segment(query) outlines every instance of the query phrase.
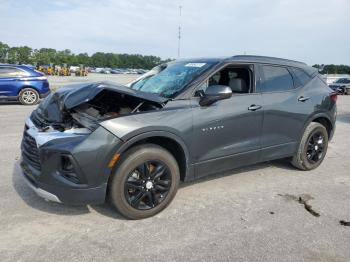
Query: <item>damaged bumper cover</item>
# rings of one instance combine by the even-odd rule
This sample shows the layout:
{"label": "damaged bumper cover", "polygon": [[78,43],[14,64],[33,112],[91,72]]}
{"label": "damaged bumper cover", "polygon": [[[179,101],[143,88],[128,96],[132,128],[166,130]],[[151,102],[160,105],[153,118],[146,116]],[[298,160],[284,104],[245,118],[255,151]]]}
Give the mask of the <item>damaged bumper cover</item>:
{"label": "damaged bumper cover", "polygon": [[121,140],[102,127],[98,127],[95,131],[89,133],[84,130],[71,130],[68,132],[61,132],[52,130],[48,131],[43,131],[37,128],[29,117],[26,121],[21,147],[22,153],[20,164],[22,173],[30,187],[40,196],[48,200],[70,204],[74,205],[79,204],[94,204],[103,203],[105,199],[108,178],[112,169],[108,168],[108,163],[115,151],[121,145]]}

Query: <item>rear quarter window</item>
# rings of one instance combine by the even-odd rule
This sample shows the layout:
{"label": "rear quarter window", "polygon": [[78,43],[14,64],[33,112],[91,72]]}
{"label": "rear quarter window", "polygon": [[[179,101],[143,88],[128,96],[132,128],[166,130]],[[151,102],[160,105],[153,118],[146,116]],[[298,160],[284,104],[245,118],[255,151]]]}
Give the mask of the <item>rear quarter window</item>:
{"label": "rear quarter window", "polygon": [[262,75],[264,80],[262,85],[261,88],[261,92],[287,91],[293,89],[294,87],[292,75],[290,73],[287,68],[283,67],[275,66],[268,66],[265,65],[261,66]]}
{"label": "rear quarter window", "polygon": [[295,68],[290,68],[290,69],[293,73],[294,79],[294,83],[295,87],[298,87],[303,86],[308,83],[311,79],[311,77],[301,69]]}

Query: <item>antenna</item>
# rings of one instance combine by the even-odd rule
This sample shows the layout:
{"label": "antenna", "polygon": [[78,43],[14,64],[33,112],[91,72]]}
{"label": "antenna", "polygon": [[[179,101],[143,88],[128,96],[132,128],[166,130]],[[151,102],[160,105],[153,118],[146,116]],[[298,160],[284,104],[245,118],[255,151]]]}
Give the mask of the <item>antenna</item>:
{"label": "antenna", "polygon": [[183,6],[179,5],[179,19],[178,34],[178,58],[180,58],[180,49],[181,33],[181,13],[182,7]]}

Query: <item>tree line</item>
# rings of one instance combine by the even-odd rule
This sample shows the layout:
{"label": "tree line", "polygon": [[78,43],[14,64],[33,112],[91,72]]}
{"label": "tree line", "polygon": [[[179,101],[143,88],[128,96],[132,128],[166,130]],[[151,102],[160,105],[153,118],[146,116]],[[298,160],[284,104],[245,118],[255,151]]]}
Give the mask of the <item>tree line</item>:
{"label": "tree line", "polygon": [[[51,64],[61,65],[63,64],[74,65],[78,65],[82,64],[86,66],[98,67],[121,68],[139,68],[150,69],[159,64],[165,62],[170,61],[170,59],[164,60],[156,56],[146,56],[138,54],[122,54],[98,52],[95,53],[90,56],[86,53],[73,54],[70,49],[60,50],[62,51],[50,48],[46,48],[34,49],[27,46],[11,47],[0,41],[0,63],[21,64],[46,65]],[[322,65],[316,64],[312,67],[318,68],[321,74],[350,74],[350,66],[344,65],[336,65],[332,64],[328,65],[320,64]]]}
{"label": "tree line", "polygon": [[159,64],[170,60],[163,61],[160,57],[150,55],[130,54],[122,54],[112,53],[96,52],[90,56],[86,53],[73,54],[70,49],[60,50],[62,51],[50,48],[46,48],[34,49],[27,46],[11,47],[0,41],[0,63],[19,64],[47,65],[52,63],[58,65],[66,64],[71,65],[78,65],[82,64],[86,66],[98,67],[121,68],[137,68],[150,69]]}
{"label": "tree line", "polygon": [[322,65],[317,64],[312,66],[318,69],[319,69],[320,73],[323,74],[350,74],[350,66],[344,65],[333,65],[335,64],[326,65],[322,64]]}

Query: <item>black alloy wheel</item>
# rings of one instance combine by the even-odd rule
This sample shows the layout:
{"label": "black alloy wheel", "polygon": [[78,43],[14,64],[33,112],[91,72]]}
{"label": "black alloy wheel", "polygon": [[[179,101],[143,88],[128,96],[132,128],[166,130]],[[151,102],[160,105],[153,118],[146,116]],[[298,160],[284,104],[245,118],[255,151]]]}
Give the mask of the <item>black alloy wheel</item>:
{"label": "black alloy wheel", "polygon": [[169,192],[172,181],[169,169],[163,162],[159,161],[147,161],[140,165],[134,170],[130,173],[125,182],[124,189],[125,196],[129,204],[134,208],[140,210],[145,210],[153,208],[159,205],[166,197]]}
{"label": "black alloy wheel", "polygon": [[108,196],[111,203],[121,214],[130,219],[141,219],[150,217],[158,213],[167,207],[171,202],[175,196],[179,185],[180,177],[180,173],[178,163],[172,154],[164,148],[158,145],[148,143],[136,146],[123,153],[116,166],[112,172],[110,180],[108,184]]}
{"label": "black alloy wheel", "polygon": [[293,157],[291,163],[297,168],[301,170],[311,170],[319,166],[323,161],[327,152],[328,146],[328,132],[325,126],[317,122],[311,122],[305,130],[298,147],[297,151]]}
{"label": "black alloy wheel", "polygon": [[312,164],[314,164],[323,159],[324,149],[325,138],[322,132],[319,131],[313,132],[309,138],[305,154],[306,152],[307,160]]}

